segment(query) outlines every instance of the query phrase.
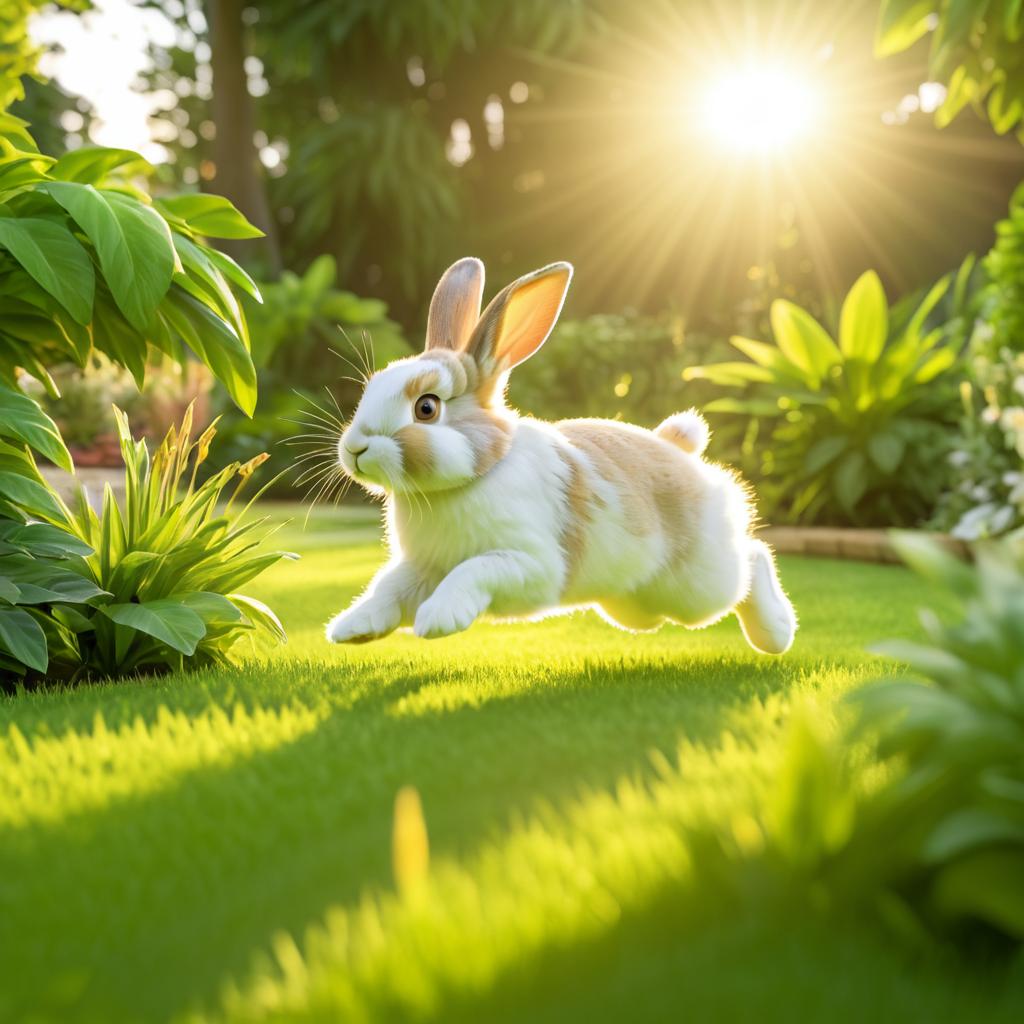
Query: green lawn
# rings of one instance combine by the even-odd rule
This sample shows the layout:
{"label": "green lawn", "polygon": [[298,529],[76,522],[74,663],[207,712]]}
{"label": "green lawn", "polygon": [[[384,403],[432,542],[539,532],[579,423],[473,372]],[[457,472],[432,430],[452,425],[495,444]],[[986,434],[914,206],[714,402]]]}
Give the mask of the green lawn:
{"label": "green lawn", "polygon": [[[827,719],[841,694],[884,668],[863,649],[875,639],[916,634],[915,608],[932,597],[902,568],[783,558],[781,572],[803,620],[794,652],[778,660],[749,651],[733,619],[697,634],[671,628],[647,637],[622,634],[588,614],[523,625],[479,625],[459,637],[428,643],[403,634],[364,648],[328,648],[321,625],[358,591],[382,557],[374,521],[362,513],[322,513],[303,532],[300,520],[280,535],[303,559],[276,567],[251,591],[278,609],[292,640],[286,648],[256,655],[237,670],[0,699],[0,1020],[67,1021],[464,1019],[474,1021],[659,1020],[1020,1020],[1024,1014],[1022,975],[911,953],[864,927],[791,911],[751,885],[748,900],[730,898],[702,873],[685,832],[708,821],[746,836],[788,716],[796,703]],[[390,867],[394,794],[407,783],[420,790],[430,842],[430,872],[396,895]]]}

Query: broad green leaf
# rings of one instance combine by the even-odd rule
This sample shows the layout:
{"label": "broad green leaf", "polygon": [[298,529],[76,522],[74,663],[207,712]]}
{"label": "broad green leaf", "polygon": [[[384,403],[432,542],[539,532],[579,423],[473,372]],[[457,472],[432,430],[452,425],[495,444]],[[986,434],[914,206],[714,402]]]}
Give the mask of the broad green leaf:
{"label": "broad green leaf", "polygon": [[195,653],[196,646],[206,633],[206,627],[201,616],[197,612],[174,599],[161,599],[137,604],[133,603],[115,604],[102,607],[100,611],[114,622],[153,637],[168,645],[174,650],[189,656]]}
{"label": "broad green leaf", "polygon": [[21,392],[0,383],[0,435],[21,441],[65,470],[74,471],[70,455],[53,420],[43,411],[37,403]]}
{"label": "broad green leaf", "polygon": [[255,626],[260,627],[268,631],[282,643],[287,643],[287,636],[283,626],[273,611],[264,603],[256,599],[238,594],[230,594],[229,599],[237,606]]}
{"label": "broad green leaf", "polygon": [[866,491],[868,482],[865,458],[861,452],[854,451],[848,453],[839,463],[833,476],[833,489],[840,504],[846,512],[852,512]]}
{"label": "broad green leaf", "polygon": [[869,456],[878,469],[888,475],[894,473],[902,461],[906,448],[906,440],[898,434],[891,432],[874,433],[868,440],[867,447]]}
{"label": "broad green leaf", "polygon": [[250,223],[233,205],[229,200],[219,195],[196,193],[157,200],[158,207],[186,223],[190,229],[203,236],[232,239],[246,239],[263,237],[264,233]]}
{"label": "broad green leaf", "polygon": [[73,218],[95,246],[106,281],[117,304],[129,322],[139,331],[145,331],[157,307],[169,288],[177,261],[168,225],[157,212],[134,199],[117,192],[95,189],[92,185],[69,182],[51,182],[45,189]]}
{"label": "broad green leaf", "polygon": [[188,607],[199,614],[208,628],[232,624],[241,621],[242,613],[236,605],[224,595],[208,592],[199,591],[188,593],[182,598],[182,602]]}
{"label": "broad green leaf", "polygon": [[987,845],[1014,844],[1020,848],[1022,860],[1022,869],[1024,869],[1024,823],[1012,820],[994,811],[979,807],[961,809],[945,818],[928,838],[922,852],[925,860],[934,863],[944,861],[972,849]]}
{"label": "broad green leaf", "polygon": [[847,448],[847,439],[842,436],[833,435],[821,438],[813,444],[806,454],[804,461],[804,471],[811,475],[816,475],[822,469],[837,458]]}
{"label": "broad green leaf", "polygon": [[35,480],[15,472],[0,469],[0,494],[8,501],[19,506],[31,515],[47,518],[59,518],[61,514],[60,506],[49,489]]}
{"label": "broad green leaf", "polygon": [[83,604],[108,595],[92,581],[62,564],[19,554],[0,556],[0,574],[15,583],[21,592],[17,603],[29,605],[57,602]]}
{"label": "broad green leaf", "polygon": [[840,315],[839,342],[841,352],[847,359],[860,359],[870,363],[878,357],[884,347],[888,330],[888,309],[885,294],[880,280],[874,271],[868,270],[856,281],[845,298]]}
{"label": "broad green leaf", "polygon": [[1024,847],[1019,844],[982,849],[955,860],[939,873],[934,890],[936,904],[941,911],[950,915],[971,917],[982,920],[1001,929],[1017,940],[1024,939]]}
{"label": "broad green leaf", "polygon": [[147,175],[153,173],[154,169],[140,154],[131,150],[91,146],[86,146],[63,154],[50,169],[50,176],[60,181],[98,185],[102,183],[112,170],[121,168],[124,175],[141,174]]}
{"label": "broad green leaf", "polygon": [[16,604],[20,595],[20,590],[14,582],[0,575],[0,601],[10,605]]}
{"label": "broad green leaf", "polygon": [[729,339],[731,344],[746,355],[756,363],[773,371],[779,376],[785,377],[798,381],[803,381],[803,375],[799,367],[795,365],[782,354],[778,347],[754,340],[739,336],[733,336]]}
{"label": "broad green leaf", "polygon": [[251,416],[255,408],[257,389],[256,371],[249,352],[242,341],[230,326],[192,296],[177,288],[173,287],[163,307],[163,312],[183,340],[225,386],[229,394],[242,411]]}
{"label": "broad green leaf", "polygon": [[772,303],[770,315],[775,341],[786,358],[805,373],[807,385],[816,390],[832,366],[840,362],[842,358],[840,351],[824,329],[803,309],[787,300],[779,299]]}
{"label": "broad green leaf", "polygon": [[200,245],[200,247],[209,259],[221,272],[230,281],[256,301],[262,303],[263,299],[259,289],[255,282],[246,271],[228,256],[216,249]]}
{"label": "broad green leaf", "polygon": [[688,367],[684,372],[684,379],[688,380],[699,379],[707,379],[717,383],[730,384],[739,384],[749,382],[757,382],[770,383],[775,380],[775,375],[769,370],[754,363],[736,361],[714,364],[698,367]]}
{"label": "broad green leaf", "polygon": [[937,0],[883,0],[877,22],[874,48],[877,57],[886,57],[907,49],[911,46],[929,30],[931,16],[935,10]]}
{"label": "broad green leaf", "polygon": [[0,217],[0,247],[7,249],[35,281],[62,304],[79,323],[88,324],[91,319],[95,285],[93,266],[86,251],[67,228],[50,220],[39,218]]}
{"label": "broad green leaf", "polygon": [[6,651],[23,664],[41,673],[46,671],[48,664],[48,658],[46,638],[41,627],[29,613],[20,609],[0,608],[0,650]]}
{"label": "broad green leaf", "polygon": [[87,544],[67,531],[45,523],[29,523],[27,524],[10,524],[11,528],[7,529],[3,532],[3,539],[8,542],[37,557],[47,557],[64,558],[70,556],[85,557],[93,553],[93,549]]}

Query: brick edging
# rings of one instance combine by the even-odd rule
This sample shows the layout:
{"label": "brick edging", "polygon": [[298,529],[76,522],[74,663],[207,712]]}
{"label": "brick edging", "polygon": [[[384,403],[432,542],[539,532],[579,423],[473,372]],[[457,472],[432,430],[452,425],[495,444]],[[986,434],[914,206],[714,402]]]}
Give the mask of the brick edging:
{"label": "brick edging", "polygon": [[[797,554],[816,557],[829,557],[870,562],[902,564],[902,560],[896,552],[886,530],[820,527],[770,526],[757,531],[757,536],[765,541],[781,554]],[[970,557],[969,547],[965,542],[942,533],[929,532],[929,536],[953,554],[966,559]]]}

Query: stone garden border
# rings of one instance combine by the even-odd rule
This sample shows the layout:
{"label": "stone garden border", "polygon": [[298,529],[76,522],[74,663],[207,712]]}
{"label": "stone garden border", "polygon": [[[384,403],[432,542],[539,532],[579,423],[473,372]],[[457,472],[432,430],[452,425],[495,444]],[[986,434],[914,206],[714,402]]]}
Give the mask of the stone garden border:
{"label": "stone garden border", "polygon": [[[887,530],[819,527],[770,526],[757,531],[757,536],[767,542],[778,554],[794,554],[890,564],[902,564],[902,560],[893,547]],[[970,558],[970,549],[967,543],[946,534],[932,532],[928,534],[950,552],[966,560]]]}

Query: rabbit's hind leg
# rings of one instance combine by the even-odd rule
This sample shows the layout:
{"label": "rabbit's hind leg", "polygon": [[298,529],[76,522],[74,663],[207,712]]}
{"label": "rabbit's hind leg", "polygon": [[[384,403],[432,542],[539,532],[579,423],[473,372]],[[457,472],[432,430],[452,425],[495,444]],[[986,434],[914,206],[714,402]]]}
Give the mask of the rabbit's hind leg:
{"label": "rabbit's hind leg", "polygon": [[749,593],[734,607],[744,635],[751,647],[763,653],[782,654],[791,646],[797,626],[795,610],[780,583],[772,551],[764,542],[752,539],[748,542],[751,574]]}

